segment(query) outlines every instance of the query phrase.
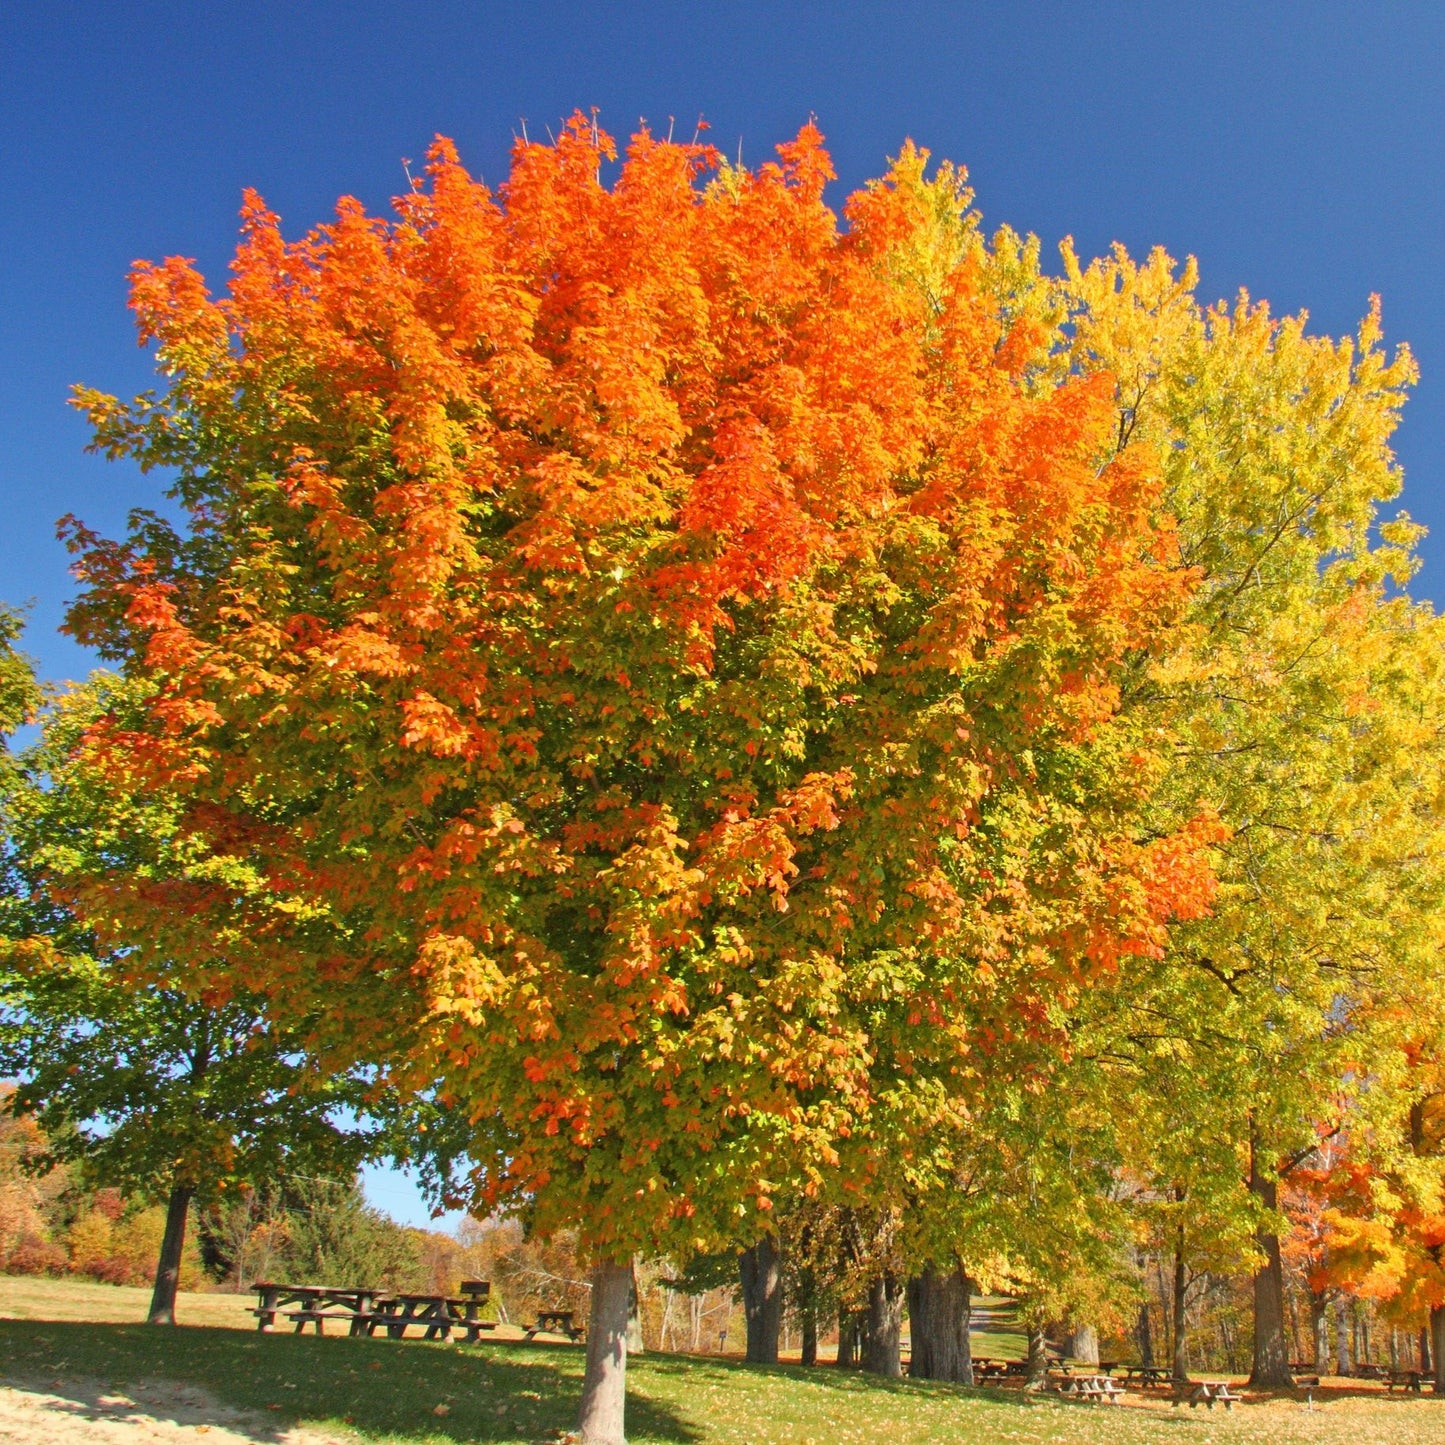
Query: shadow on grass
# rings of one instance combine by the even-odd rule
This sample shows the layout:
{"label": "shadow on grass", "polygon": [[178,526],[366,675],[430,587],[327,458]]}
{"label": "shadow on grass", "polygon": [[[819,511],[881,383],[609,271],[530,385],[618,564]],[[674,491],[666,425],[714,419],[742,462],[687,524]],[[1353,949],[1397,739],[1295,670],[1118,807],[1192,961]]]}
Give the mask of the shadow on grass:
{"label": "shadow on grass", "polygon": [[826,1363],[809,1367],[796,1364],[759,1365],[717,1356],[670,1353],[645,1355],[637,1364],[639,1370],[665,1377],[711,1370],[752,1380],[774,1379],[805,1382],[828,1390],[874,1394],[894,1392],[915,1393],[921,1390],[941,1394],[955,1394],[962,1398],[1018,1404],[1036,1403],[1038,1398],[1019,1389],[988,1386],[965,1386],[941,1381],[912,1379],[906,1375],[894,1378],[877,1375],[855,1368],[841,1369]]}
{"label": "shadow on grass", "polygon": [[[143,1326],[0,1320],[0,1357],[10,1378],[40,1382],[49,1393],[65,1394],[66,1380],[97,1379],[116,1391],[147,1380],[164,1379],[202,1386],[222,1403],[274,1418],[279,1423],[344,1423],[364,1434],[442,1441],[530,1442],[573,1427],[580,1391],[584,1355],[577,1346],[493,1343],[471,1347],[425,1342],[246,1333],[215,1327],[182,1327],[166,1330]],[[701,1440],[701,1432],[668,1402],[649,1397],[644,1370],[628,1396],[628,1435],[682,1445]]]}

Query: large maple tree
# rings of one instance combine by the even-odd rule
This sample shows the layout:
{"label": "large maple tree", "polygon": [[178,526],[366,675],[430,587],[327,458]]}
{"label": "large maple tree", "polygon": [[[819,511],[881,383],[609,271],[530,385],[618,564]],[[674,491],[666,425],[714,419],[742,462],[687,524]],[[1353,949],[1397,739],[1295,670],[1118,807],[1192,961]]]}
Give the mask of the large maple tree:
{"label": "large maple tree", "polygon": [[183,878],[88,880],[86,917],[142,969],[163,917],[166,955],[208,960],[206,986],[257,989],[329,1018],[314,1047],[376,1062],[471,1120],[474,1198],[531,1203],[539,1229],[577,1223],[596,1258],[583,1438],[620,1439],[626,1300],[634,1248],[712,1248],[758,1237],[780,1186],[810,1189],[831,1169],[874,1179],[906,1132],[980,1074],[973,1050],[1005,1036],[1051,1037],[1056,997],[1134,953],[1159,953],[1167,919],[1208,905],[1207,818],[1141,842],[1130,811],[1158,774],[1146,735],[1114,726],[1125,661],[1158,648],[1188,589],[1149,448],[1119,444],[1112,378],[1070,375],[1016,248],[989,249],[970,220],[962,176],[910,148],[839,217],[822,200],[830,162],[812,125],[755,172],[727,165],[709,148],[634,136],[622,161],[595,123],[577,115],[554,144],[520,143],[498,193],[469,176],[446,140],[388,221],[344,199],[333,222],[289,243],[260,199],[249,196],[228,296],[214,299],[189,261],[136,266],[132,303],[165,385],[130,404],[82,389],[100,450],[173,470],[183,526],[144,514],[114,543],[72,525],[83,589],[70,626],[153,688],[145,722],[94,728],[91,756],[129,783],[185,788],[198,859]]}

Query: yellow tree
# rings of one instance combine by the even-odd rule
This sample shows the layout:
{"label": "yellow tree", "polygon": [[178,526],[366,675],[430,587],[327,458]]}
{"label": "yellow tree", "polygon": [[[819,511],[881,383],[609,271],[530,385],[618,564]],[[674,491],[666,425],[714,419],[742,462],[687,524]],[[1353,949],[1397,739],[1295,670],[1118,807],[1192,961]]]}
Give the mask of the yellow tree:
{"label": "yellow tree", "polygon": [[1229,831],[1218,857],[1219,893],[1210,915],[1179,924],[1162,961],[1132,969],[1119,996],[1134,1088],[1166,1071],[1178,1106],[1160,1128],[1186,1137],[1205,1120],[1232,1128],[1243,1209],[1254,1224],[1256,1254],[1254,1382],[1268,1386],[1288,1384],[1279,1249],[1278,1183],[1313,1150],[1320,1125],[1334,1128],[1389,1038],[1389,1005],[1421,974],[1438,970],[1426,925],[1440,906],[1441,627],[1428,609],[1403,596],[1418,530],[1404,516],[1382,524],[1378,510],[1400,487],[1388,440],[1414,370],[1408,353],[1382,354],[1378,309],[1372,309],[1353,340],[1310,337],[1304,316],[1279,320],[1243,296],[1235,306],[1198,307],[1192,266],[1179,270],[1160,252],[1140,267],[1121,251],[1082,269],[1066,249],[1067,287],[1076,316],[1075,364],[1115,376],[1119,441],[1150,439],[1161,449],[1166,503],[1178,521],[1181,561],[1199,580],[1169,663],[1144,662],[1126,689],[1125,706],[1147,717],[1174,756],[1158,795],[1160,826],[1211,804]]}

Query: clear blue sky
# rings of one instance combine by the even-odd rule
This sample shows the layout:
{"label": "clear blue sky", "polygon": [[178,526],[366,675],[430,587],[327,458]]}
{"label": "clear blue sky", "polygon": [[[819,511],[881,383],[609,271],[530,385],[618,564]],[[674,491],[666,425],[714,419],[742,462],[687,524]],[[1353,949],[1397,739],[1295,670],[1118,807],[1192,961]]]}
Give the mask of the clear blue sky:
{"label": "clear blue sky", "polygon": [[[402,157],[420,157],[436,131],[454,136],[469,167],[495,182],[523,118],[535,136],[576,107],[599,106],[603,125],[622,136],[641,118],[688,133],[701,112],[719,146],[754,162],[816,113],[841,174],[833,201],[879,170],[906,136],[970,168],[985,221],[1037,232],[1050,250],[1067,233],[1090,255],[1119,239],[1139,253],[1156,244],[1199,256],[1207,296],[1231,295],[1242,285],[1280,310],[1309,309],[1318,330],[1351,331],[1371,292],[1382,293],[1388,337],[1410,341],[1424,370],[1397,444],[1408,475],[1404,505],[1434,530],[1417,593],[1445,599],[1445,7],[1430,1],[1092,3],[741,3],[465,3],[461,0],[35,1],[0,8],[0,506],[0,600],[35,603],[27,645],[51,678],[83,674],[90,660],[56,634],[69,582],[54,522],[71,510],[104,531],[119,532],[127,508],[157,499],[159,481],[83,454],[85,427],[64,405],[72,381],[130,395],[151,383],[124,306],[124,273],[134,258],[193,255],[216,282],[223,280],[242,186],[258,187],[293,235],[326,218],[342,192],[380,208],[403,187]],[[399,1215],[417,1212],[399,1192],[386,1200]]]}

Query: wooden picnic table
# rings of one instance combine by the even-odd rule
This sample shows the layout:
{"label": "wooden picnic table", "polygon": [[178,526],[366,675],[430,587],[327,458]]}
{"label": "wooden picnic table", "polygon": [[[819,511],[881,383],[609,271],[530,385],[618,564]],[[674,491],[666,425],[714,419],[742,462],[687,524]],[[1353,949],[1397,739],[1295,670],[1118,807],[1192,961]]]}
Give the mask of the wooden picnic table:
{"label": "wooden picnic table", "polygon": [[1227,1411],[1232,1410],[1232,1406],[1240,1397],[1232,1392],[1227,1382],[1188,1382],[1177,1389],[1173,1404],[1178,1405],[1186,1396],[1192,1409],[1203,1403],[1211,1410],[1216,1402],[1223,1402]]}
{"label": "wooden picnic table", "polygon": [[310,1323],[322,1335],[327,1321],[346,1322],[350,1336],[372,1337],[380,1327],[385,1329],[389,1338],[404,1338],[409,1327],[422,1327],[426,1339],[449,1338],[454,1330],[464,1333],[468,1343],[477,1340],[482,1332],[496,1329],[495,1322],[479,1318],[491,1292],[488,1281],[466,1281],[461,1285],[462,1295],[456,1298],[434,1294],[389,1294],[379,1289],[259,1282],[255,1287],[258,1294],[258,1328],[264,1332],[274,1331],[276,1314],[283,1312],[299,1334]]}
{"label": "wooden picnic table", "polygon": [[980,1383],[1001,1382],[1007,1379],[1026,1375],[1028,1371],[1028,1362],[1024,1360],[981,1359],[976,1357],[973,1361],[975,1377]]}
{"label": "wooden picnic table", "polygon": [[[365,1322],[383,1291],[368,1288],[309,1285],[295,1285],[266,1281],[253,1285],[258,1297],[258,1306],[250,1312],[258,1316],[258,1329],[262,1332],[274,1332],[276,1315],[284,1310],[299,1334],[308,1323],[314,1323],[318,1334],[324,1333],[324,1322],[329,1319],[346,1322],[352,1336],[370,1333]],[[291,1305],[301,1306],[296,1310],[288,1310]]]}
{"label": "wooden picnic table", "polygon": [[1126,1384],[1138,1382],[1141,1387],[1168,1384],[1172,1377],[1172,1370],[1169,1366],[1143,1365],[1130,1365],[1124,1366],[1124,1380]]}
{"label": "wooden picnic table", "polygon": [[1066,1374],[1056,1387],[1059,1394],[1075,1398],[1087,1399],[1092,1404],[1103,1402],[1117,1405],[1124,1392],[1118,1382],[1105,1373],[1081,1373],[1077,1374]]}
{"label": "wooden picnic table", "polygon": [[585,1331],[576,1325],[574,1311],[560,1309],[539,1311],[537,1321],[525,1331],[524,1338],[530,1341],[539,1333],[553,1333],[565,1335],[570,1341],[577,1342],[583,1338]]}
{"label": "wooden picnic table", "polygon": [[1422,1389],[1422,1372],[1414,1369],[1392,1369],[1385,1372],[1386,1393],[1392,1393],[1397,1388],[1419,1394]]}
{"label": "wooden picnic table", "polygon": [[464,1333],[467,1342],[475,1342],[482,1332],[496,1329],[496,1322],[481,1319],[480,1313],[489,1298],[490,1284],[484,1281],[467,1281],[461,1287],[465,1294],[459,1297],[419,1293],[400,1293],[377,1300],[365,1321],[366,1333],[374,1335],[377,1329],[385,1328],[388,1338],[402,1339],[410,1327],[422,1328],[426,1340],[449,1339],[454,1330]]}

